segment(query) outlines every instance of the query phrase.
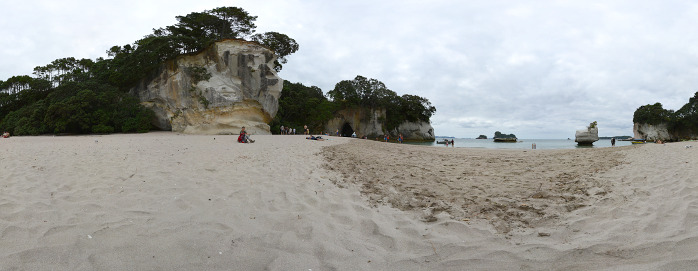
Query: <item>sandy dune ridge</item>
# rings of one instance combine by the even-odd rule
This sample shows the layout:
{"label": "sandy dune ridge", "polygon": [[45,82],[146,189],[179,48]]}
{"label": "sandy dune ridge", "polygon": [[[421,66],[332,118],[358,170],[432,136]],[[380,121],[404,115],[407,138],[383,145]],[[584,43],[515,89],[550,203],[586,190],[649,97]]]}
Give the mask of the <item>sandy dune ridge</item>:
{"label": "sandy dune ridge", "polygon": [[16,137],[0,140],[0,253],[0,270],[476,270],[480,269],[655,270],[687,270],[698,266],[698,167],[698,148],[685,148],[697,144],[690,142],[608,149],[546,151],[449,149],[391,144],[336,137],[326,141],[310,141],[301,136],[255,136],[255,144],[237,144],[234,136],[202,136],[167,133],[150,133],[133,135]]}

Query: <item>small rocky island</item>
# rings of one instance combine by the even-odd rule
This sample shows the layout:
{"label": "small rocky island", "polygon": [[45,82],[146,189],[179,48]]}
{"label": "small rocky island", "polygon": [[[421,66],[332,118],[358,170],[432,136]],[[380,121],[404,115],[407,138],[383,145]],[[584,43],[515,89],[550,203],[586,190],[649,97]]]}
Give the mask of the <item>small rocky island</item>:
{"label": "small rocky island", "polygon": [[513,142],[513,143],[517,142],[517,137],[513,134],[502,134],[501,132],[497,131],[496,131],[493,138],[494,142],[509,142],[509,143]]}
{"label": "small rocky island", "polygon": [[485,135],[480,135],[475,139],[487,139],[487,136]]}
{"label": "small rocky island", "polygon": [[597,123],[598,122],[594,121],[586,128],[588,129],[577,130],[575,136],[575,142],[577,142],[579,146],[589,146],[593,145],[593,143],[599,140]]}

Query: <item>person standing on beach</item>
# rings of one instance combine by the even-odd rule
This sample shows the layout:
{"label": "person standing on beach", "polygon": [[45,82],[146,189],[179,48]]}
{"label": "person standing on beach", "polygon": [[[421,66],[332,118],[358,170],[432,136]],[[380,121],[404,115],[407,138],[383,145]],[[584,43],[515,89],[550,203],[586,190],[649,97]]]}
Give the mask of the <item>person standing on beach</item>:
{"label": "person standing on beach", "polygon": [[453,138],[450,142],[452,147],[454,147],[455,146]]}
{"label": "person standing on beach", "polygon": [[309,134],[307,124],[306,126],[305,124],[303,129],[305,130],[303,130],[304,134],[305,135]]}
{"label": "person standing on beach", "polygon": [[283,135],[284,133],[284,127],[282,124],[280,127],[280,134]]}
{"label": "person standing on beach", "polygon": [[612,138],[611,141],[611,145],[614,146],[615,146],[615,138]]}
{"label": "person standing on beach", "polygon": [[398,137],[398,142],[401,143],[403,142],[403,135],[400,133]]}

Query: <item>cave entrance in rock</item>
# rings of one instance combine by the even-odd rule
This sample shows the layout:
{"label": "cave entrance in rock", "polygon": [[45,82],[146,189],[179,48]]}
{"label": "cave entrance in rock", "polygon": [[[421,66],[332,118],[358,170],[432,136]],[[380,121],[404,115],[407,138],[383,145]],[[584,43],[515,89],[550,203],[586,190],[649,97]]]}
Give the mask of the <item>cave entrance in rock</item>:
{"label": "cave entrance in rock", "polygon": [[349,123],[347,121],[342,127],[341,132],[340,130],[340,135],[346,137],[350,137],[354,132],[354,131]]}

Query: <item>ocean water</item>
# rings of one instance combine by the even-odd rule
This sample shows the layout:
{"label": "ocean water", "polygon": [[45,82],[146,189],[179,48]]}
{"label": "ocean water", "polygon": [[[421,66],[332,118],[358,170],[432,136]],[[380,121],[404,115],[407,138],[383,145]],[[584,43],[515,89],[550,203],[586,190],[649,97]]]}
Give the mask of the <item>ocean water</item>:
{"label": "ocean water", "polygon": [[[532,144],[536,144],[536,149],[564,149],[587,148],[596,148],[611,147],[610,139],[601,139],[593,144],[593,146],[578,146],[574,140],[560,139],[519,139],[519,141],[515,143],[505,143],[495,142],[491,139],[476,139],[454,138],[450,138],[447,140],[454,140],[456,148],[474,148],[497,149],[532,149]],[[420,143],[410,143],[406,142],[407,144],[424,145],[438,147],[446,147],[445,145],[434,142]],[[615,146],[624,146],[631,145],[631,141],[622,141],[616,140]],[[442,140],[445,138],[437,138],[437,142]],[[453,147],[449,144],[448,148]]]}

